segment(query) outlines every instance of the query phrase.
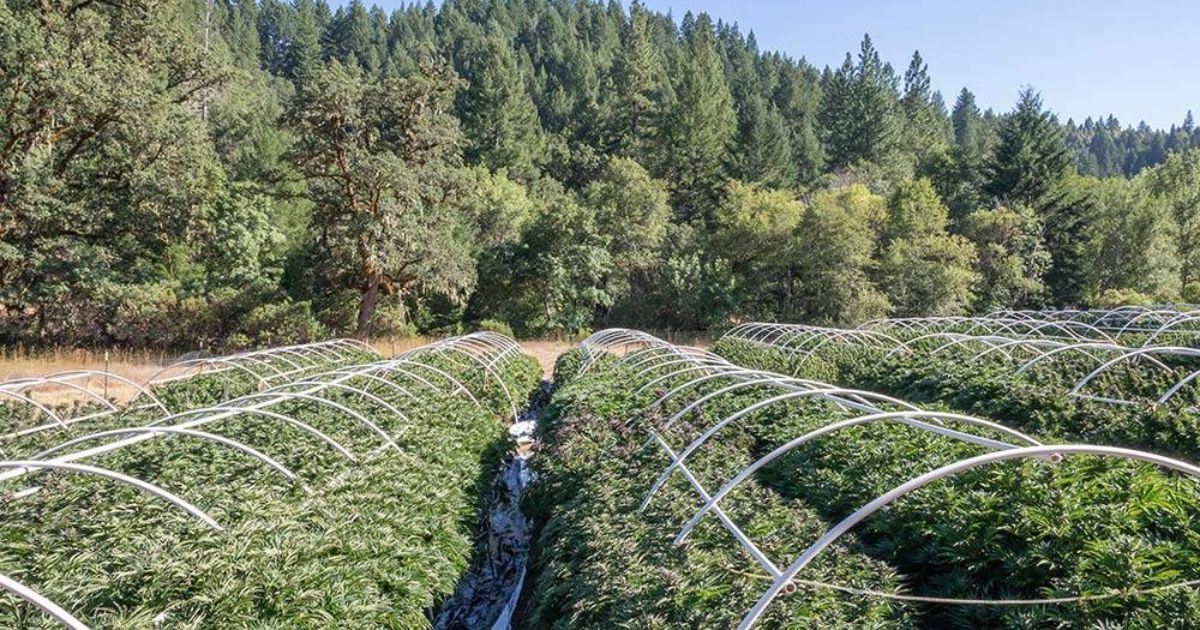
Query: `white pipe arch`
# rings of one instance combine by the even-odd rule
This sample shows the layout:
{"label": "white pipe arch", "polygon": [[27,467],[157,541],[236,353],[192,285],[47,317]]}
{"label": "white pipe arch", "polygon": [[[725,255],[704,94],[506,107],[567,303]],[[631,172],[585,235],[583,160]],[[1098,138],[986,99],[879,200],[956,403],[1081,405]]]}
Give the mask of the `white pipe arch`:
{"label": "white pipe arch", "polygon": [[[648,507],[654,495],[669,480],[671,475],[684,464],[686,459],[724,427],[761,409],[780,403],[811,396],[838,395],[852,390],[838,389],[831,390],[813,390],[790,392],[755,402],[721,419],[688,444],[660,475],[647,493],[639,509],[643,511]],[[928,431],[995,449],[1010,449],[1012,445],[994,440],[939,427],[918,421],[912,421],[901,418],[899,421]],[[993,430],[1025,442],[1037,443],[1033,438],[1008,427],[975,418],[971,418],[971,423],[981,423]],[[909,414],[926,412],[903,411],[901,412],[887,412],[898,417]],[[885,398],[881,395],[871,394]]]}
{"label": "white pipe arch", "polygon": [[[964,337],[946,342],[930,351],[930,356],[935,355],[943,351],[956,346],[971,343],[980,343],[986,345],[988,350],[996,350],[1002,345],[1010,341],[1010,338],[998,336],[979,336],[977,337]],[[1011,354],[1004,350],[1000,350],[1008,359],[1012,359]]]}
{"label": "white pipe arch", "polygon": [[[444,393],[443,388],[416,372],[397,365],[391,362],[383,364],[373,364],[371,368],[356,372],[346,372],[347,375],[360,375],[372,373],[383,373],[391,375],[398,375],[403,378],[409,379],[427,387],[433,392]],[[450,394],[457,394],[459,390],[464,388],[456,381],[451,382],[457,388]]]}
{"label": "white pipe arch", "polygon": [[[817,343],[811,348],[806,350],[804,356],[801,360],[800,365],[802,365],[815,355],[818,350],[823,347],[831,341],[846,343],[845,337],[826,337]],[[895,345],[889,346],[872,345],[873,348],[879,349],[891,347],[895,348]],[[848,342],[857,345],[862,345],[856,336],[850,336],[855,337],[854,341]],[[872,341],[876,340],[873,337],[868,335],[866,338]],[[896,345],[903,343],[895,339]]]}
{"label": "white pipe arch", "polygon": [[169,413],[169,409],[148,387],[133,380],[108,371],[94,370],[69,370],[69,371],[53,373],[46,376],[48,378],[63,376],[86,375],[92,378],[103,379],[111,379],[132,387],[141,394],[149,398],[151,402],[165,413]]}
{"label": "white pipe arch", "polygon": [[357,458],[343,445],[322,431],[303,421],[284,414],[263,409],[257,408],[230,406],[215,406],[201,409],[187,410],[159,420],[147,426],[153,427],[167,420],[207,414],[217,415],[219,417],[202,419],[197,425],[231,419],[240,415],[247,415],[282,421],[314,436],[324,442],[351,461],[358,462]]}
{"label": "white pipe arch", "polygon": [[159,498],[179,508],[215,530],[222,531],[222,527],[206,513],[186,500],[156,485],[119,472],[90,465],[75,463],[34,460],[0,460],[0,468],[11,469],[51,469],[106,478],[135,488]]}
{"label": "white pipe arch", "polygon": [[[239,365],[254,373],[261,379],[265,380],[275,376],[281,376],[289,373],[274,366],[270,361],[260,358],[260,353],[250,354],[232,355],[221,360]],[[273,372],[265,375],[255,372],[244,364],[246,363],[262,366]],[[299,369],[299,366],[290,361],[286,361],[292,366]],[[279,358],[272,355],[267,355],[273,358]]]}
{"label": "white pipe arch", "polygon": [[[461,392],[465,394],[477,408],[482,410],[483,406],[469,389],[447,372],[441,369],[423,362],[418,361],[414,358],[402,357],[404,358],[394,358],[385,362],[384,369],[393,369],[396,365],[414,366],[426,369],[446,379],[449,383],[454,385],[456,389],[451,392],[452,395]],[[411,373],[411,370],[401,370],[406,372]]]}
{"label": "white pipe arch", "polygon": [[[667,430],[688,413],[709,401],[733,391],[747,387],[762,385],[771,385],[780,383],[779,379],[771,378],[769,379],[754,379],[742,381],[718,388],[693,400],[669,417],[663,424],[663,430]],[[801,392],[806,395],[815,395],[828,393],[836,391],[849,393],[852,390],[844,390],[831,386],[826,388],[801,386],[788,389],[792,393]],[[835,405],[842,406],[837,400],[831,400]],[[917,408],[909,406],[914,410]]]}
{"label": "white pipe arch", "polygon": [[[1077,352],[1097,361],[1101,360],[1092,350],[1117,352],[1123,354],[1136,351],[1138,349],[1112,345],[1101,342],[1093,343],[1067,344],[1026,361],[1016,370],[1016,374],[1021,374],[1038,363],[1048,360],[1055,355],[1066,352]],[[1147,355],[1147,359],[1163,369],[1170,369],[1154,357]]]}
{"label": "white pipe arch", "polygon": [[719,362],[727,362],[722,357],[706,351],[685,347],[651,346],[630,353],[621,358],[622,362],[632,369],[648,363],[676,358],[683,358],[697,360],[707,360]]}
{"label": "white pipe arch", "polygon": [[[688,388],[713,380],[721,378],[738,378],[744,381],[757,380],[753,377],[764,377],[756,381],[763,384],[775,383],[782,387],[795,390],[801,387],[821,387],[828,388],[833,386],[819,381],[784,376],[764,370],[740,368],[735,368],[727,371],[704,375],[686,382],[665,393],[653,402],[649,408],[656,408]],[[796,387],[788,386],[793,383]]]}
{"label": "white pipe arch", "polygon": [[[147,382],[151,384],[167,382],[167,380],[160,381],[161,374],[173,369],[199,367],[201,371],[198,374],[204,374],[204,368],[210,365],[222,365],[234,370],[239,370],[249,375],[258,383],[263,383],[264,379],[257,373],[243,365],[220,357],[215,358],[195,359],[191,359],[175,363],[165,367],[154,374],[150,378]],[[228,378],[226,382],[236,382]],[[188,378],[195,375],[189,375]]]}
{"label": "white pipe arch", "polygon": [[949,464],[914,478],[894,488],[861,507],[828,530],[823,536],[811,545],[777,577],[739,624],[739,630],[747,630],[754,625],[774,598],[818,555],[854,526],[897,500],[933,482],[954,476],[967,470],[1008,460],[1055,457],[1070,454],[1096,455],[1145,462],[1200,479],[1200,468],[1181,461],[1149,453],[1123,448],[1075,444],[1067,445],[1034,446],[988,453]]}
{"label": "white pipe arch", "polygon": [[[240,355],[235,355],[229,360],[240,361],[247,361],[257,365],[262,365],[275,372],[274,376],[286,374],[290,372],[301,371],[313,365],[307,358],[300,355],[305,361],[309,361],[307,366],[292,360],[287,356],[290,351],[282,349],[276,351],[268,351],[248,353]],[[280,361],[290,366],[293,370],[283,370],[275,367],[272,361]]]}
{"label": "white pipe arch", "polygon": [[88,626],[73,615],[47,598],[7,575],[0,574],[0,588],[11,593],[32,604],[46,613],[70,630],[90,630]]}
{"label": "white pipe arch", "polygon": [[417,396],[406,388],[395,382],[379,376],[369,371],[338,370],[328,372],[319,374],[309,378],[317,379],[319,378],[349,376],[353,379],[361,378],[366,379],[372,383],[378,383],[390,389],[395,392],[412,399],[417,399]]}
{"label": "white pipe arch", "polygon": [[1152,342],[1165,332],[1171,331],[1178,326],[1186,323],[1200,321],[1200,311],[1190,311],[1178,315],[1169,320],[1148,336],[1143,342],[1143,347],[1150,346]]}
{"label": "white pipe arch", "polygon": [[[31,378],[0,383],[0,388],[10,391],[19,391],[24,393],[33,388],[49,385],[54,386],[60,386],[83,394],[92,400],[106,407],[111,411],[119,410],[116,405],[99,393],[91,390],[84,386],[75,383],[67,379],[60,379],[48,376]],[[31,399],[33,394],[27,394]]]}
{"label": "white pipe arch", "polygon": [[0,395],[6,395],[21,401],[30,405],[48,417],[63,429],[68,428],[68,424],[61,419],[57,414],[44,405],[30,397],[22,393],[3,389],[0,389]]}
{"label": "white pipe arch", "polygon": [[1011,361],[1021,361],[1007,350],[1013,348],[1034,353],[1039,357],[1045,356],[1048,351],[1044,351],[1040,348],[1048,347],[1057,349],[1066,346],[1085,345],[1043,338],[1035,339],[1011,339],[981,351],[972,356],[969,361],[974,363],[995,352],[999,351]]}
{"label": "white pipe arch", "polygon": [[1117,364],[1139,357],[1153,354],[1168,353],[1193,357],[1200,356],[1200,350],[1184,347],[1158,346],[1135,350],[1121,355],[1101,365],[1080,380],[1069,390],[1068,394],[1075,395],[1085,386],[1100,374]]}
{"label": "white pipe arch", "polygon": [[[681,358],[668,358],[652,365],[637,372],[632,378],[637,382],[647,383],[637,390],[640,394],[649,383],[655,382],[664,375],[655,376],[651,381],[646,382],[644,378],[647,374],[657,370],[683,364],[693,367],[700,366],[706,366],[713,369],[720,369],[728,367],[730,364],[722,360],[706,359],[697,359],[693,357],[685,357]],[[674,375],[677,371],[674,370],[667,372],[666,376]]]}
{"label": "white pipe arch", "polygon": [[178,427],[164,427],[146,426],[121,428],[95,432],[60,443],[31,456],[31,460],[41,460],[53,454],[76,445],[97,439],[137,433],[172,434],[196,438],[212,442],[241,452],[259,461],[283,475],[290,481],[295,481],[296,477],[295,473],[268,455],[242,442],[223,436],[198,430]]}
{"label": "white pipe arch", "polygon": [[[389,434],[367,417],[359,412],[330,399],[310,394],[290,392],[260,392],[247,395],[230,402],[232,406],[237,407],[233,403],[265,398],[283,398],[288,401],[295,400],[300,400],[330,407],[356,420],[367,427],[382,438],[387,446],[399,452],[402,450]],[[323,385],[332,386],[332,384],[321,383]]]}
{"label": "white pipe arch", "polygon": [[638,387],[634,394],[639,394],[651,388],[661,382],[687,374],[694,372],[705,372],[705,376],[715,373],[727,373],[733,371],[738,371],[738,369],[727,364],[721,364],[688,362],[688,366],[683,368],[673,370],[664,374],[656,376]]}
{"label": "white pipe arch", "polygon": [[356,394],[383,407],[396,416],[407,422],[411,422],[408,416],[395,406],[376,395],[356,387],[351,386],[341,382],[333,382],[300,380],[287,383],[277,386],[262,393],[282,393],[293,387],[317,385],[322,386],[322,390],[335,389],[346,391]]}
{"label": "white pipe arch", "polygon": [[1179,314],[1178,311],[1160,310],[1154,310],[1140,313],[1132,318],[1128,319],[1125,324],[1120,327],[1117,333],[1124,333],[1144,318],[1156,317],[1164,315],[1169,318]]}
{"label": "white pipe arch", "polygon": [[516,402],[503,378],[493,368],[489,363],[479,357],[456,346],[444,346],[433,352],[442,352],[451,351],[461,354],[484,369],[487,374],[498,384],[508,401],[512,418],[515,422],[519,417],[519,413],[516,407]]}
{"label": "white pipe arch", "polygon": [[923,333],[908,340],[903,342],[884,355],[884,359],[888,359],[895,354],[902,351],[911,352],[915,352],[912,348],[914,344],[935,339],[950,339],[952,340],[973,337],[964,333],[940,332]]}
{"label": "white pipe arch", "polygon": [[[903,411],[871,414],[845,419],[816,428],[779,446],[743,469],[720,488],[684,527],[675,540],[676,545],[681,544],[692,530],[711,509],[726,495],[753,474],[780,457],[810,441],[834,433],[843,429],[884,421],[898,421],[906,419],[927,418],[942,421],[946,420],[964,423],[987,429],[998,430],[1007,428],[992,422],[966,415],[932,411]],[[1024,435],[1025,442],[1031,446],[1042,446],[1041,442]],[[1022,448],[1015,445],[1006,450]]]}

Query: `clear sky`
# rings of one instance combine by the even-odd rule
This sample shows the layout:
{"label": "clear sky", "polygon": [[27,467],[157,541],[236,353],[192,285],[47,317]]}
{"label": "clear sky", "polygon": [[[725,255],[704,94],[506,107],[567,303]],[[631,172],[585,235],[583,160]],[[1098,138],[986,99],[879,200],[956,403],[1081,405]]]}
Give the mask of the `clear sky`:
{"label": "clear sky", "polygon": [[846,51],[856,51],[863,34],[869,32],[882,55],[902,74],[914,49],[919,50],[928,64],[934,88],[942,92],[950,106],[963,85],[972,89],[981,108],[1010,109],[1021,86],[1030,85],[1042,93],[1044,102],[1065,121],[1070,116],[1081,122],[1086,116],[1115,114],[1125,126],[1143,120],[1157,128],[1181,122],[1189,107],[1200,114],[1200,3],[1177,0],[1039,0],[842,0],[643,0],[646,6],[662,12],[671,10],[677,22],[687,10],[708,12],[714,19],[737,22],[743,32],[753,31],[762,50],[779,50],[819,67],[840,65]]}

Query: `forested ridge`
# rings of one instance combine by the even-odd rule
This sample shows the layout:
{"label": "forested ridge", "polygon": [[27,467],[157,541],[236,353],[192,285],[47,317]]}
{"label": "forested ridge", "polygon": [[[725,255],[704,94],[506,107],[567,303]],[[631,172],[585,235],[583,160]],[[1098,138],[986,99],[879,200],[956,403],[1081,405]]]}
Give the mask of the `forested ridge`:
{"label": "forested ridge", "polygon": [[968,88],[947,100],[931,88],[928,67],[917,52],[903,73],[883,61],[868,36],[838,67],[821,68],[757,46],[752,34],[703,14],[675,18],[634,5],[557,0],[472,0],[408,6],[389,13],[356,1],[335,8],[320,0],[6,0],[0,7],[0,343],[179,347],[256,345],[327,336],[443,332],[479,324],[533,335],[613,325],[683,329],[719,328],[748,318],[842,324],[883,316],[952,314],[1001,308],[1200,300],[1200,135],[1190,115],[1168,131],[1126,126],[1109,115],[1062,123],[1032,88],[1021,88],[1008,112],[981,111]]}

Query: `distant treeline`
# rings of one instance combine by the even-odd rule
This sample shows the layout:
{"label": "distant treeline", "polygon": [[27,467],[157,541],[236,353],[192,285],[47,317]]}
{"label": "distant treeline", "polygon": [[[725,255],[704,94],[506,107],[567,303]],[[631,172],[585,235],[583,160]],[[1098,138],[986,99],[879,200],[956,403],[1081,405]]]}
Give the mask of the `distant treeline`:
{"label": "distant treeline", "polygon": [[407,6],[389,14],[356,1],[335,10],[323,1],[237,0],[7,1],[0,8],[0,340],[4,343],[241,346],[331,335],[442,332],[479,324],[538,335],[612,324],[696,330],[752,318],[843,324],[881,315],[942,314],[1010,307],[1200,299],[1200,136],[1190,116],[1169,131],[1123,127],[1113,117],[1061,124],[1031,88],[1021,91],[1011,112],[981,111],[967,88],[947,108],[918,52],[902,74],[883,62],[869,38],[837,68],[822,68],[758,47],[752,35],[702,14],[675,18],[634,6],[562,0],[468,0]]}

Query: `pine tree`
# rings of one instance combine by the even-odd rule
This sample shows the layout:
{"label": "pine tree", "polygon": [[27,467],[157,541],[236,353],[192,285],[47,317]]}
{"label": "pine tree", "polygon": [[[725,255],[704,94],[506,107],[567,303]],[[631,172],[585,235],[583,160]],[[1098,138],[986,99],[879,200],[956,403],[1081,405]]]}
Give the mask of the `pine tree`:
{"label": "pine tree", "polygon": [[1114,176],[1122,174],[1122,157],[1109,129],[1105,127],[1099,129],[1092,138],[1088,148],[1091,156],[1095,160],[1093,173],[1102,177]]}
{"label": "pine tree", "polygon": [[730,176],[745,182],[751,182],[777,188],[793,187],[797,176],[797,167],[793,161],[789,135],[785,120],[776,107],[768,101],[765,86],[756,66],[759,55],[752,33],[744,39],[734,26],[725,26],[720,32],[732,96],[734,100],[737,117],[737,135],[732,147],[729,165]]}
{"label": "pine tree", "polygon": [[286,75],[294,81],[301,83],[313,76],[316,71],[321,67],[321,54],[320,31],[317,21],[316,11],[312,0],[297,0],[295,7],[296,12],[295,19],[294,40],[289,48],[289,57],[286,65],[287,69]]}
{"label": "pine tree", "polygon": [[360,67],[371,72],[376,72],[381,62],[374,46],[374,30],[370,15],[362,0],[351,0],[348,6],[339,8],[324,34],[324,57],[336,59],[347,64],[352,60]]}
{"label": "pine tree", "polygon": [[248,69],[258,69],[260,65],[260,46],[257,28],[258,10],[256,0],[234,0],[233,5],[228,15],[225,38],[234,56],[235,61],[240,67]]}
{"label": "pine tree", "polygon": [[650,39],[648,13],[639,1],[631,5],[630,16],[621,33],[621,45],[612,67],[612,77],[609,91],[612,101],[606,112],[606,128],[607,144],[617,153],[631,158],[653,171],[658,171],[663,158],[661,148],[663,137],[662,122],[670,103],[670,89],[660,52]]}
{"label": "pine tree", "polygon": [[855,134],[857,124],[851,111],[854,105],[856,98],[853,80],[854,66],[851,54],[847,52],[841,66],[835,71],[831,72],[827,69],[822,84],[824,96],[821,105],[820,116],[821,138],[826,150],[830,167],[837,168],[848,166],[859,158]]}
{"label": "pine tree", "polygon": [[502,37],[498,24],[492,23],[489,27],[490,33],[482,39],[465,44],[454,61],[461,77],[467,81],[467,87],[458,94],[456,108],[467,139],[465,154],[468,161],[482,163],[493,169],[505,168],[514,179],[528,181],[537,176],[537,169],[534,162],[539,152],[541,133],[536,109],[525,87],[514,50]]}
{"label": "pine tree", "polygon": [[918,52],[914,53],[904,78],[904,92],[900,103],[904,118],[904,136],[905,150],[916,157],[919,161],[925,159],[934,148],[945,145],[948,141],[949,131],[943,114],[935,103],[927,66]]}
{"label": "pine tree", "polygon": [[286,72],[292,44],[295,39],[293,13],[281,0],[262,0],[258,16],[257,28],[260,42],[261,61],[263,69],[275,75],[280,75]]}
{"label": "pine tree", "polygon": [[794,161],[787,122],[777,108],[767,103],[762,97],[755,95],[744,105],[746,122],[740,126],[731,164],[731,175],[740,180],[774,188],[790,188],[796,185],[798,177],[797,165]]}
{"label": "pine tree", "polygon": [[731,95],[723,71],[710,18],[705,13],[695,18],[689,14],[684,19],[685,54],[679,59],[677,99],[669,118],[670,148],[668,172],[674,198],[684,220],[705,216],[715,207],[724,178],[723,165],[736,129],[736,116]]}
{"label": "pine tree", "polygon": [[955,145],[964,156],[982,156],[983,149],[980,111],[976,104],[975,96],[971,91],[964,87],[958,97],[951,115],[952,120]]}
{"label": "pine tree", "polygon": [[1046,195],[1057,187],[1068,174],[1072,161],[1064,142],[1063,132],[1053,114],[1043,109],[1040,96],[1031,88],[1022,89],[1016,108],[1000,125],[996,149],[987,167],[989,176],[987,191],[1002,201],[1028,204],[1036,207],[1043,202]]}
{"label": "pine tree", "polygon": [[900,125],[894,73],[889,65],[883,63],[869,36],[865,35],[861,44],[857,66],[848,53],[842,65],[824,86],[826,98],[822,107],[821,118],[830,165],[836,167],[848,167],[860,162],[882,163],[892,155],[900,138]]}
{"label": "pine tree", "polygon": [[792,161],[797,170],[797,179],[802,183],[811,183],[825,170],[825,150],[818,136],[817,123],[822,97],[820,76],[814,68],[803,63],[797,64],[784,59],[779,54],[772,54],[769,58],[769,63],[778,67],[778,83],[775,87],[773,101],[789,130],[789,144],[792,149]]}

